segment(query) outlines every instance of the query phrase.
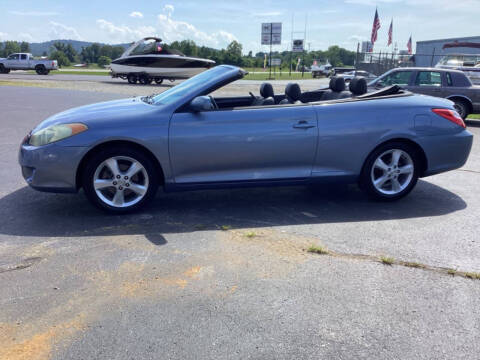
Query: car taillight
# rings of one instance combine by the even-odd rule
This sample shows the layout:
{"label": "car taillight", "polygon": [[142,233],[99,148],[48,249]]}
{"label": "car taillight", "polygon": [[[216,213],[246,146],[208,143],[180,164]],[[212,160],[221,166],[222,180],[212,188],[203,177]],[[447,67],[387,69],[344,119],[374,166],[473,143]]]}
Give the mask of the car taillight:
{"label": "car taillight", "polygon": [[466,128],[466,126],[462,118],[458,113],[457,111],[449,109],[432,109],[433,112],[438,115],[460,126],[464,128]]}

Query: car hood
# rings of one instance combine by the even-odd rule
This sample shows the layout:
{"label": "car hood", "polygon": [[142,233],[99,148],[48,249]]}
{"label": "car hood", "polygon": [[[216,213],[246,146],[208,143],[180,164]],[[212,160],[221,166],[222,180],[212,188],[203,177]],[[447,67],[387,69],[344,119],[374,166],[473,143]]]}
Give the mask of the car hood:
{"label": "car hood", "polygon": [[158,112],[163,106],[146,104],[140,97],[97,103],[70,109],[66,111],[56,114],[50,117],[37,126],[34,130],[34,132],[55,124],[76,123],[83,123],[90,127],[115,125],[120,122],[132,120],[144,117],[147,113]]}

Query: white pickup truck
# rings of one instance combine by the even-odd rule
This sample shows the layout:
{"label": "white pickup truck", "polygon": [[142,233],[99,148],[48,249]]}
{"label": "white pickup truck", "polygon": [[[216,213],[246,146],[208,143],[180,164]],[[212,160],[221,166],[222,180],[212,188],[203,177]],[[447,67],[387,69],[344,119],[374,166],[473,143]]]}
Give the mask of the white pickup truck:
{"label": "white pickup truck", "polygon": [[10,55],[6,58],[0,58],[0,73],[8,73],[12,70],[35,70],[37,74],[42,75],[46,75],[52,70],[58,69],[58,64],[56,60],[35,60],[32,54],[28,53],[15,53]]}

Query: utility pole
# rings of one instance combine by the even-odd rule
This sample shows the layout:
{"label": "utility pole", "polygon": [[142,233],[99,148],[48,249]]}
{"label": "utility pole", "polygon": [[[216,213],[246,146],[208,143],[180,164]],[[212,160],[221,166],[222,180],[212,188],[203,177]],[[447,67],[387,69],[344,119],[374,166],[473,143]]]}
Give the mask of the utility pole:
{"label": "utility pole", "polygon": [[291,76],[292,68],[292,64],[293,46],[293,41],[294,23],[294,15],[292,12],[292,23],[291,34],[290,51],[290,60],[289,73],[290,78]]}
{"label": "utility pole", "polygon": [[304,38],[304,42],[303,40],[304,47],[302,57],[303,57],[302,62],[302,78],[304,77],[305,65],[305,47],[306,43],[307,25],[308,16],[306,13],[305,18],[305,23]]}

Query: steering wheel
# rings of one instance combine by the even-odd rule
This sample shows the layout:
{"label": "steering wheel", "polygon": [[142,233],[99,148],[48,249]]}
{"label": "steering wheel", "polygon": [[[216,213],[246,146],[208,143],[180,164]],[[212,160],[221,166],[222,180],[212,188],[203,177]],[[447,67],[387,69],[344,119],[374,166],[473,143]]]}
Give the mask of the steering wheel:
{"label": "steering wheel", "polygon": [[214,99],[213,96],[209,96],[210,99],[213,105],[215,110],[218,110],[219,109],[218,105]]}

